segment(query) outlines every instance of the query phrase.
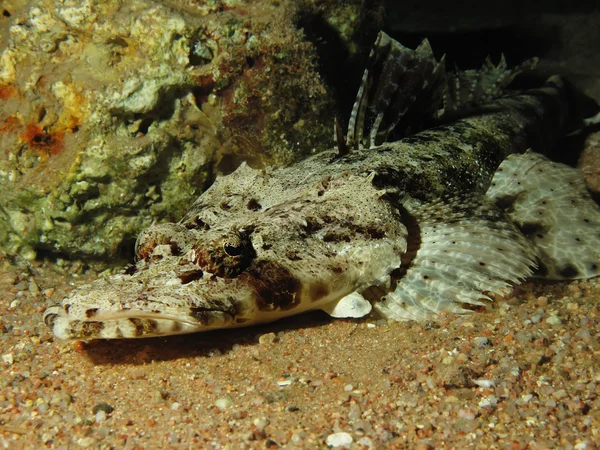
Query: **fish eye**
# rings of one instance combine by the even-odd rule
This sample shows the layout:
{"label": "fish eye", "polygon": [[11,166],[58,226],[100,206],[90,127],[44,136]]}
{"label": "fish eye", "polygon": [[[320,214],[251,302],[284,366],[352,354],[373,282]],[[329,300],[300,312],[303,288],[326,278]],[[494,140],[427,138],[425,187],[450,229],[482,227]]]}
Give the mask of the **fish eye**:
{"label": "fish eye", "polygon": [[237,257],[243,254],[243,243],[241,242],[225,242],[223,246],[223,248],[226,254],[232,257]]}

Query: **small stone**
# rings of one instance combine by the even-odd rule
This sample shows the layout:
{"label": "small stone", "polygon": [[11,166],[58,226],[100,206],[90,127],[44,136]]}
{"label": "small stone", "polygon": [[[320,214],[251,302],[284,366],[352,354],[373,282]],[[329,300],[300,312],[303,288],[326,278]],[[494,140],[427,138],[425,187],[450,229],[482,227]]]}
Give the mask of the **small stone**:
{"label": "small stone", "polygon": [[308,433],[305,431],[299,431],[294,433],[293,433],[290,440],[291,440],[294,445],[300,446],[304,444],[307,437],[308,437]]}
{"label": "small stone", "polygon": [[102,411],[108,414],[113,413],[114,409],[111,405],[104,403],[99,403],[93,407],[93,413],[96,414],[100,411]]}
{"label": "small stone", "polygon": [[219,409],[224,410],[229,409],[233,404],[233,400],[229,397],[223,397],[218,399],[215,403],[215,404]]}
{"label": "small stone", "polygon": [[363,437],[357,441],[357,444],[370,448],[374,447],[373,442],[370,438],[365,436],[366,437]]}
{"label": "small stone", "polygon": [[179,409],[181,406],[182,405],[178,402],[174,402],[173,404],[172,402],[170,409],[174,411]]}
{"label": "small stone", "polygon": [[474,340],[475,345],[476,345],[481,348],[482,347],[490,346],[491,344],[489,338],[485,337],[476,337]]}
{"label": "small stone", "polygon": [[472,410],[468,409],[460,409],[458,412],[458,417],[466,420],[471,421],[475,419],[475,414]]}
{"label": "small stone", "polygon": [[530,320],[531,320],[532,323],[538,323],[540,322],[542,318],[542,314],[536,314],[532,316]]}
{"label": "small stone", "polygon": [[253,422],[254,426],[256,426],[257,430],[261,432],[265,430],[266,426],[268,426],[269,422],[269,420],[267,418],[263,417],[259,418],[255,418]]}
{"label": "small stone", "polygon": [[259,336],[259,343],[263,345],[268,344],[272,344],[276,342],[277,341],[277,337],[275,333],[271,332]]}
{"label": "small stone", "polygon": [[47,412],[49,408],[49,407],[48,403],[42,402],[44,403],[39,404],[37,408],[38,412],[38,413],[43,414]]}
{"label": "small stone", "polygon": [[102,410],[98,410],[96,413],[95,417],[95,421],[96,423],[100,423],[106,420],[107,419],[107,415],[106,411]]}
{"label": "small stone", "polygon": [[473,379],[472,382],[478,386],[486,388],[490,388],[496,386],[496,382],[494,380],[482,379]]}
{"label": "small stone", "polygon": [[561,389],[556,391],[551,395],[556,399],[559,400],[564,398],[568,396],[568,394],[565,389]]}
{"label": "small stone", "polygon": [[491,395],[489,396],[483,397],[478,404],[481,407],[487,407],[494,406],[498,403],[498,399],[495,395]]}
{"label": "small stone", "polygon": [[546,320],[546,322],[552,325],[561,325],[562,323],[561,319],[556,315],[550,315]]}
{"label": "small stone", "polygon": [[353,440],[352,436],[348,433],[344,432],[339,432],[328,435],[326,439],[326,444],[331,447],[343,447],[348,446],[352,444]]}
{"label": "small stone", "polygon": [[96,440],[95,438],[91,437],[83,437],[85,438],[80,438],[77,442],[80,447],[87,448],[91,447],[95,444]]}
{"label": "small stone", "polygon": [[35,281],[36,280],[31,279],[28,284],[28,289],[29,293],[33,296],[35,296],[39,295],[40,291],[39,287]]}
{"label": "small stone", "polygon": [[352,384],[348,384],[344,386],[344,390],[345,392],[349,392],[353,390],[353,386]]}
{"label": "small stone", "polygon": [[7,353],[9,354],[3,354],[2,357],[2,361],[10,365],[12,365],[14,362],[14,355],[11,353]]}

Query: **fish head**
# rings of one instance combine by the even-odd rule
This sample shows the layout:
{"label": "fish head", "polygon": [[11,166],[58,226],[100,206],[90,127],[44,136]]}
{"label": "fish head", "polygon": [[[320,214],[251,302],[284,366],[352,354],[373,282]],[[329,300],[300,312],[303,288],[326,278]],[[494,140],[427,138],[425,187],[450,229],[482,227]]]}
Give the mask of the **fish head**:
{"label": "fish head", "polygon": [[309,181],[301,187],[287,188],[268,179],[259,181],[257,171],[243,168],[218,181],[202,196],[179,223],[155,224],[141,233],[136,243],[136,264],[122,273],[97,280],[76,290],[59,305],[47,309],[44,319],[58,337],[64,339],[125,338],[180,334],[268,322],[309,310],[321,309],[362,288],[385,283],[391,271],[400,265],[401,255],[406,251],[406,230],[397,211],[372,184],[372,177],[347,174],[325,180]]}

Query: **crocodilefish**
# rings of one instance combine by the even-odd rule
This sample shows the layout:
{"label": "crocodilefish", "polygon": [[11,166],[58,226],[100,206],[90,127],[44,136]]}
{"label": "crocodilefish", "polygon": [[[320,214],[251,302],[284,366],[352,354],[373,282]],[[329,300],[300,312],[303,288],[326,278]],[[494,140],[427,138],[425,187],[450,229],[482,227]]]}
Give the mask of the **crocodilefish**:
{"label": "crocodilefish", "polygon": [[593,277],[600,274],[600,209],[589,195],[578,170],[551,161],[539,153],[550,148],[565,131],[569,118],[569,96],[562,80],[553,75],[540,88],[511,93],[506,87],[518,73],[535,64],[533,59],[509,70],[503,58],[497,66],[487,60],[479,70],[446,71],[444,57],[437,61],[426,39],[413,51],[380,32],[371,53],[345,133],[337,126],[337,148],[321,152],[288,167],[256,170],[243,163],[233,173],[220,177],[195,201],[183,219],[176,223],[155,224],[141,233],[136,242],[136,263],[117,274],[105,277],[73,290],[60,304],[49,307],[44,314],[44,321],[59,339],[135,338],[181,334],[266,323],[310,310],[324,310],[332,316],[357,318],[369,315],[396,321],[432,319],[442,312],[467,313],[530,276],[563,279]]}

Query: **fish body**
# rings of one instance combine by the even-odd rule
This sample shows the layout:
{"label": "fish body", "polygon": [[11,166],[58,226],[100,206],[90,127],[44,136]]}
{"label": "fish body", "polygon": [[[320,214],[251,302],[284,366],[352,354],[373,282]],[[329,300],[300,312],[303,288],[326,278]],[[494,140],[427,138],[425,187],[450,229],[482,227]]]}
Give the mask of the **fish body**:
{"label": "fish body", "polygon": [[[443,311],[466,312],[465,305],[478,305],[492,293],[502,293],[508,286],[536,273],[553,278],[591,277],[600,274],[600,213],[575,170],[552,162],[528,149],[544,150],[558,138],[568,118],[568,100],[562,81],[554,76],[538,89],[488,102],[450,121],[392,142],[377,143],[383,129],[386,138],[400,127],[405,132],[412,125],[404,120],[390,124],[379,112],[391,105],[377,103],[377,98],[405,95],[397,90],[374,93],[372,75],[366,74],[351,120],[347,142],[286,168],[257,170],[243,164],[230,175],[220,177],[200,196],[180,222],[154,225],[141,233],[136,243],[136,264],[121,273],[95,281],[72,292],[61,304],[47,308],[43,319],[59,339],[131,338],[171,335],[269,322],[310,310],[323,309],[335,317],[362,317],[370,313],[394,320],[430,318]],[[416,65],[423,80],[417,93],[427,92],[427,99],[439,98],[451,91],[447,77],[441,83],[440,66],[428,53]],[[409,99],[420,118],[431,115],[430,106],[418,107],[420,99]],[[455,110],[460,88],[443,102],[447,110]],[[371,94],[373,102],[363,101],[363,93]],[[540,189],[536,184],[542,180],[551,180]],[[367,131],[362,138],[362,123],[367,123]],[[386,72],[384,60],[377,72]]]}

